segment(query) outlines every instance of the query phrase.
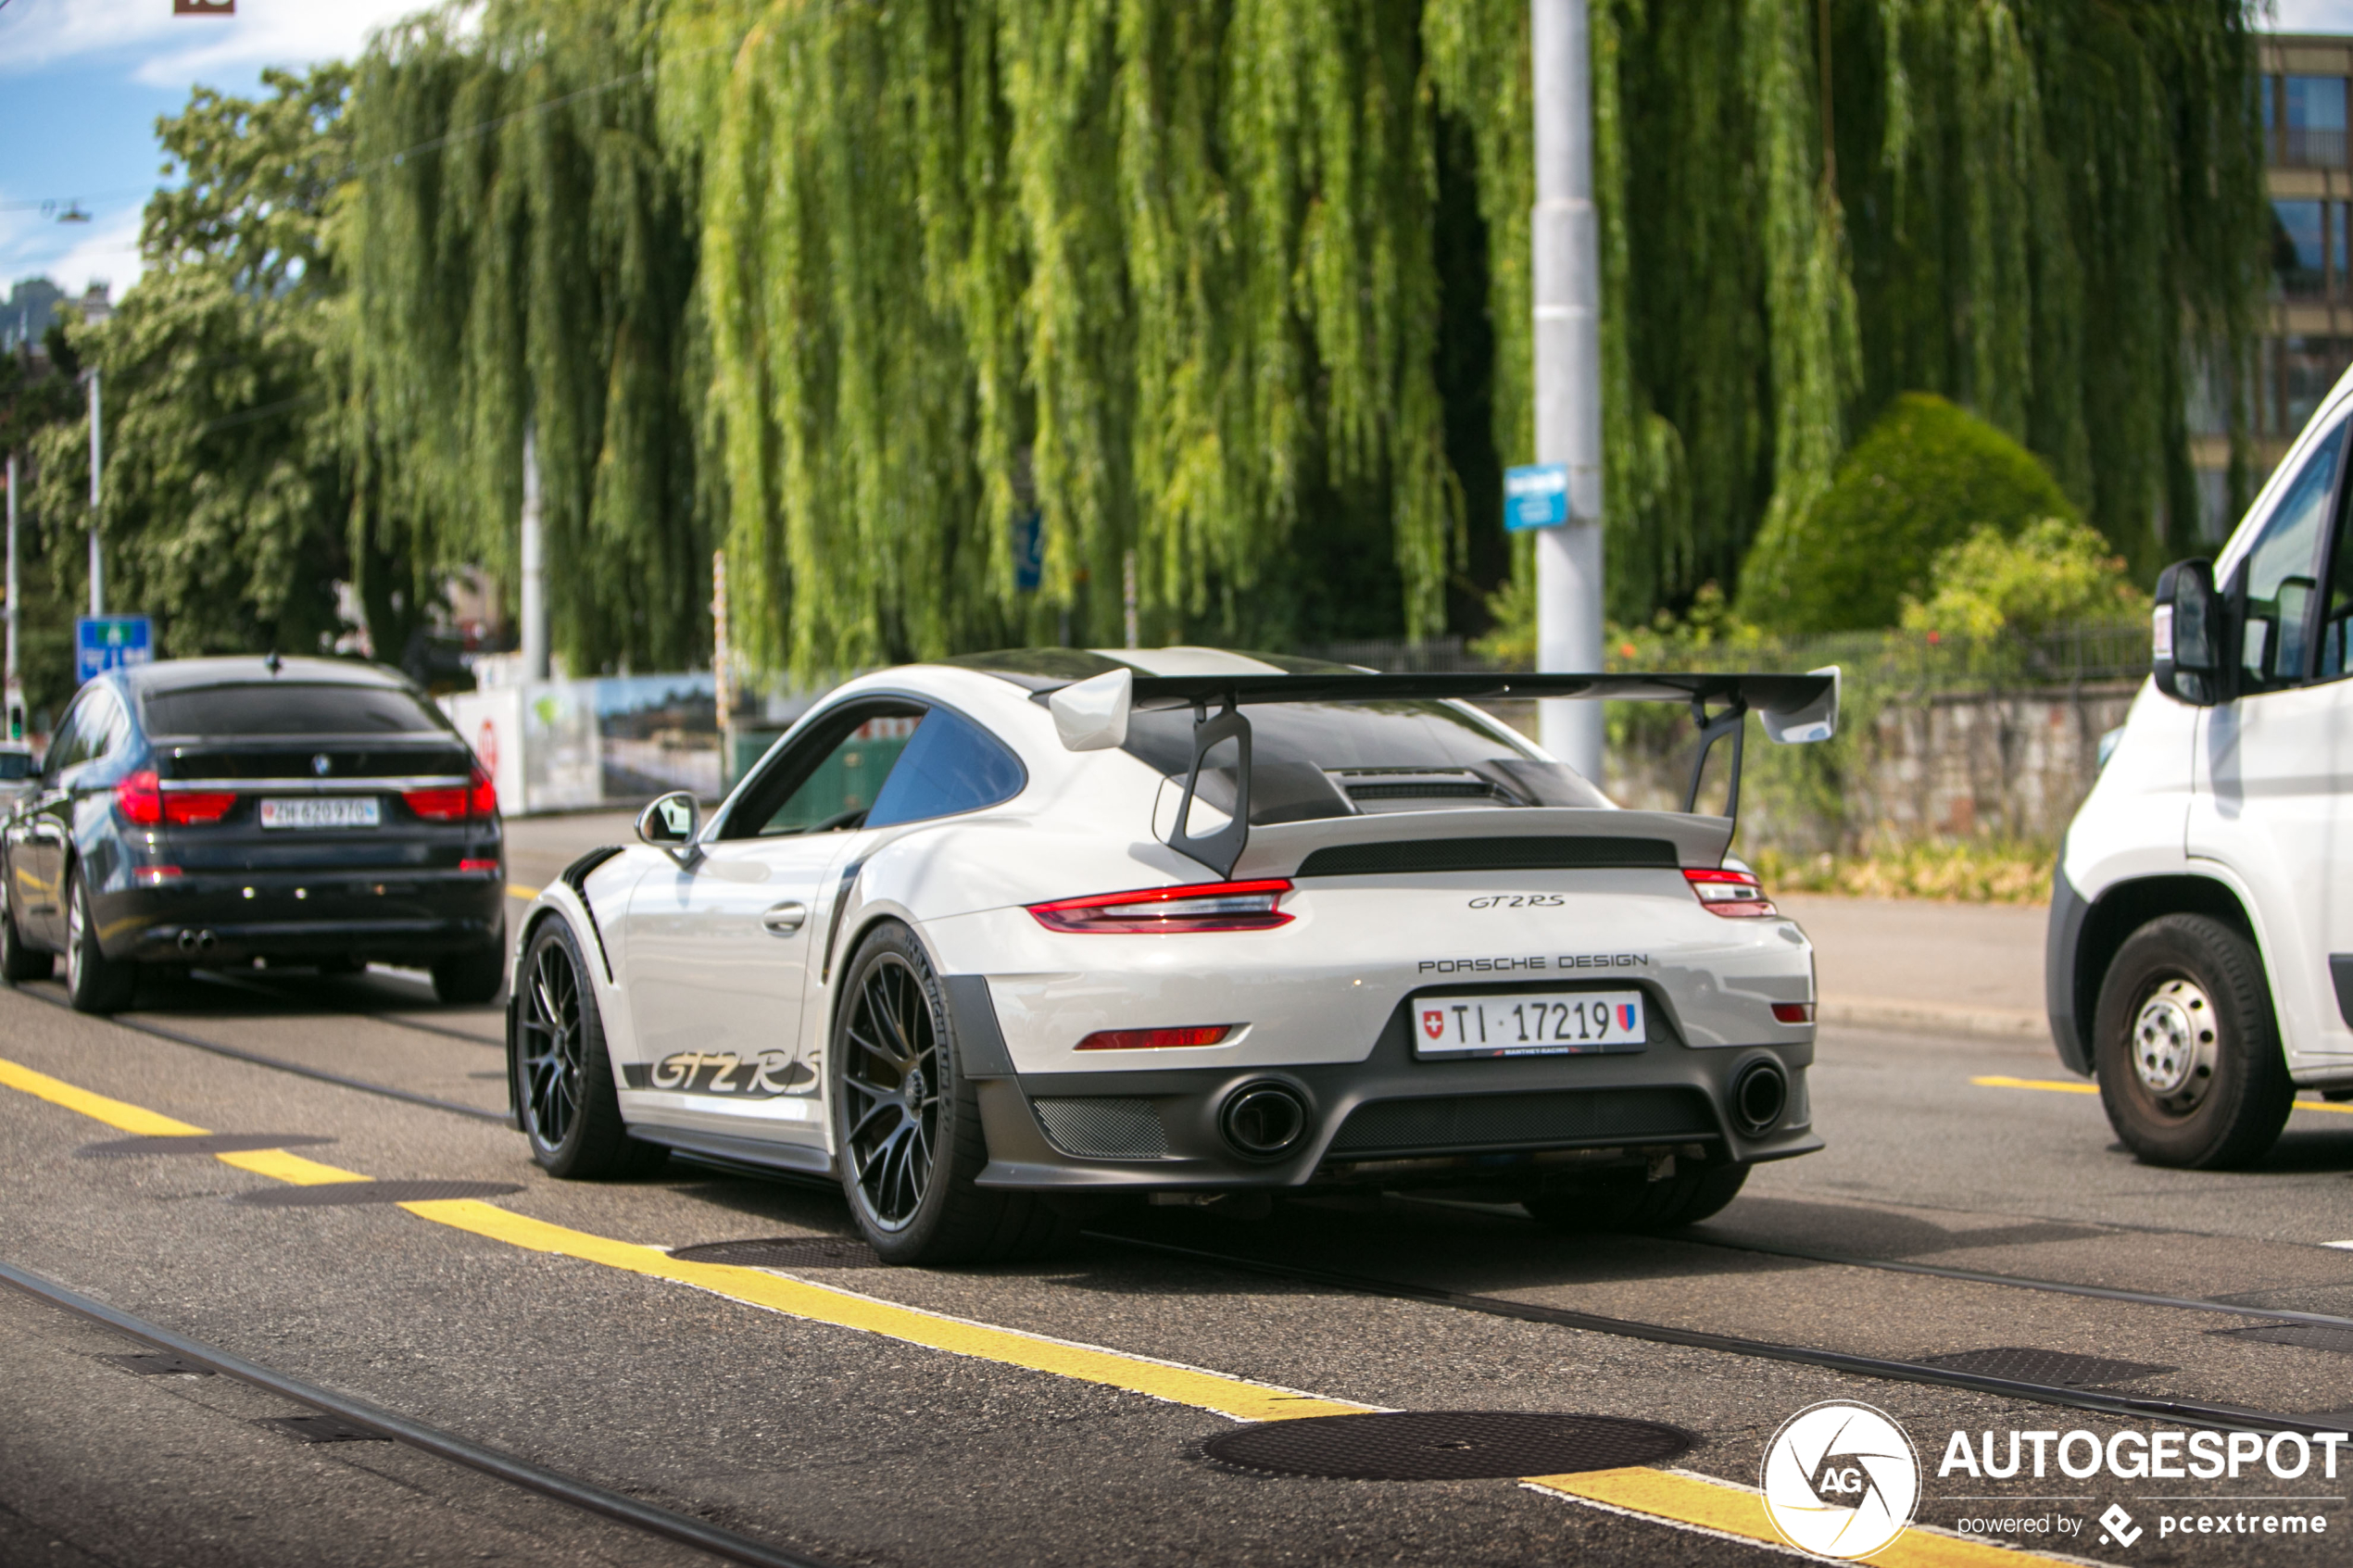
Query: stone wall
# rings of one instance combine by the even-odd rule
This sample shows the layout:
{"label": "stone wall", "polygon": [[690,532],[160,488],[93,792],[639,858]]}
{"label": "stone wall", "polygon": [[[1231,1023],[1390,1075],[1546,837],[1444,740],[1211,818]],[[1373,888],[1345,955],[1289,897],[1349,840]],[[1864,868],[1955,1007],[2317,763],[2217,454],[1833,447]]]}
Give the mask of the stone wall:
{"label": "stone wall", "polygon": [[[2096,778],[2099,737],[2123,722],[2138,684],[2108,684],[2019,693],[1957,693],[1887,699],[1845,743],[1809,758],[1794,755],[1813,747],[1775,747],[1750,726],[1742,807],[1742,846],[1806,853],[1828,849],[1851,853],[1927,840],[1988,837],[2030,843],[2055,844]],[[1612,747],[1605,787],[1622,805],[1680,809],[1693,750],[1687,725],[1671,734],[1656,728]],[[1722,799],[1720,776],[1713,765],[1701,809]]]}

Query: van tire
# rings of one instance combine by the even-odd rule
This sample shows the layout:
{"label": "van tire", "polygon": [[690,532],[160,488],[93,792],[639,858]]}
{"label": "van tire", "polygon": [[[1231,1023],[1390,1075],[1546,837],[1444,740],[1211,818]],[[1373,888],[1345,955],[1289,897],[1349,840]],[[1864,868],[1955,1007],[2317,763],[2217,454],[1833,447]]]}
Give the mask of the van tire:
{"label": "van tire", "polygon": [[2103,977],[2094,1027],[2094,1061],[2104,1108],[2120,1140],[2145,1163],[2191,1169],[2238,1169],[2260,1160],[2278,1139],[2295,1098],[2260,956],[2245,935],[2208,916],[2176,913],[2149,922],[2125,939]]}

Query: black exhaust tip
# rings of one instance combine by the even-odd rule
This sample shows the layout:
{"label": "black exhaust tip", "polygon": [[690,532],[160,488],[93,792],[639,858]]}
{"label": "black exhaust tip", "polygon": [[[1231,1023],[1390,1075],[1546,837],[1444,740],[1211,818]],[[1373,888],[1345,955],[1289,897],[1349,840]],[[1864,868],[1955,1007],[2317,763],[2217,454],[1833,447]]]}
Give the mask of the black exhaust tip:
{"label": "black exhaust tip", "polygon": [[1732,1087],[1731,1107],[1733,1118],[1742,1132],[1753,1136],[1769,1132],[1780,1120],[1788,1105],[1789,1085],[1786,1074],[1776,1061],[1761,1059],[1747,1065],[1737,1074]]}
{"label": "black exhaust tip", "polygon": [[1296,1090],[1277,1082],[1255,1082],[1244,1085],[1230,1094],[1220,1111],[1220,1129],[1228,1144],[1239,1153],[1252,1160],[1277,1159],[1294,1149],[1305,1137],[1309,1122],[1307,1105]]}
{"label": "black exhaust tip", "polygon": [[197,942],[197,933],[192,929],[182,929],[177,935],[177,946],[183,951],[195,951]]}

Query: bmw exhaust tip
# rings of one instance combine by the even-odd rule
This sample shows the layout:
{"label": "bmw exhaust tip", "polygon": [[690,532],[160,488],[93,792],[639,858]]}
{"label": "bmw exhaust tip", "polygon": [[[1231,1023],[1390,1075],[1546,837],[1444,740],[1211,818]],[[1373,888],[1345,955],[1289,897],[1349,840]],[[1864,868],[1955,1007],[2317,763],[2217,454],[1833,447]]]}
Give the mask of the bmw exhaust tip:
{"label": "bmw exhaust tip", "polygon": [[1735,1077],[1731,1096],[1731,1112],[1741,1131],[1754,1137],[1770,1131],[1780,1120],[1788,1106],[1789,1087],[1788,1076],[1777,1061],[1765,1058],[1747,1064]]}
{"label": "bmw exhaust tip", "polygon": [[1261,1081],[1244,1085],[1228,1096],[1220,1111],[1219,1127],[1227,1144],[1246,1159],[1273,1160],[1292,1151],[1304,1140],[1309,1125],[1308,1107],[1298,1092],[1281,1082]]}
{"label": "bmw exhaust tip", "polygon": [[182,929],[177,935],[177,945],[182,952],[192,952],[196,949],[197,935],[194,929]]}

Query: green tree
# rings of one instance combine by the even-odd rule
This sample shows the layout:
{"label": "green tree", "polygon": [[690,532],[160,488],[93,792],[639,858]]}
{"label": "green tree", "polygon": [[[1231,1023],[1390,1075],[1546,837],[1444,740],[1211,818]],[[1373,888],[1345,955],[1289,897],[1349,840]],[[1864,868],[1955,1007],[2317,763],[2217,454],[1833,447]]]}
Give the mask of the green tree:
{"label": "green tree", "polygon": [[1783,515],[1768,525],[1749,558],[1739,604],[1744,616],[1767,629],[1788,633],[1858,630],[1895,625],[1905,597],[1925,598],[1937,554],[1989,524],[2006,538],[2033,520],[2050,517],[2079,523],[2082,515],[2038,458],[1998,429],[1934,395],[1902,395],[1840,462],[1831,487],[1802,512]]}

